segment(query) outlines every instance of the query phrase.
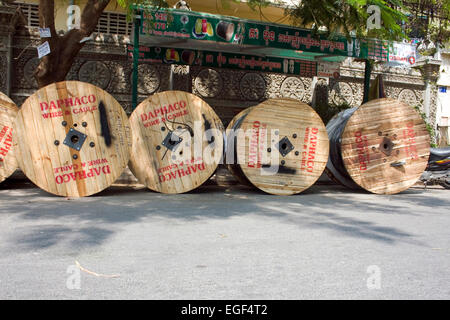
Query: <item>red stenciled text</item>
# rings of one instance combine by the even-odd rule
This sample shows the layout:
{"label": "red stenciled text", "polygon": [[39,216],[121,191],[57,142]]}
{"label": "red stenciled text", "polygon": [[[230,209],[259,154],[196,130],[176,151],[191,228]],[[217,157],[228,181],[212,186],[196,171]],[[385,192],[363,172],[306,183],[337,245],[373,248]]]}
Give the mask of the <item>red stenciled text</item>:
{"label": "red stenciled text", "polygon": [[407,124],[407,128],[403,130],[403,137],[406,143],[406,154],[412,158],[410,159],[417,160],[418,158],[418,154],[416,146],[416,137],[414,129],[414,121],[413,123],[412,121]]}
{"label": "red stenciled text", "polygon": [[92,178],[98,177],[98,176],[111,174],[110,166],[107,164],[109,160],[105,159],[98,159],[76,164],[72,164],[60,167],[54,169],[56,175],[55,180],[57,184],[60,184]]}
{"label": "red stenciled text", "polygon": [[367,136],[363,136],[361,132],[357,131],[354,135],[355,135],[355,141],[357,149],[358,155],[358,159],[360,170],[361,171],[365,171],[367,170],[367,166],[370,161],[369,151],[368,146]]}
{"label": "red stenciled text", "polygon": [[88,96],[76,97],[72,97],[64,99],[40,102],[40,106],[43,118],[47,119],[48,118],[63,117],[64,113],[62,109],[64,107],[72,109],[66,110],[65,113],[66,115],[83,113],[90,112],[97,110],[97,105],[93,105],[97,100],[96,95],[86,95]]}
{"label": "red stenciled text", "polygon": [[303,148],[301,166],[301,170],[305,171],[312,173],[314,169],[316,152],[318,139],[317,137],[319,130],[318,128],[311,128],[307,127],[305,130],[305,134],[303,144]]}
{"label": "red stenciled text", "polygon": [[[261,164],[262,152],[260,144],[260,139],[263,138],[260,134],[261,133],[261,129],[265,129],[266,125],[261,125],[260,121],[254,121],[253,126],[251,130],[251,136],[249,142],[248,164],[247,166],[251,168],[261,168]],[[265,138],[265,133],[263,133],[263,134]],[[262,130],[264,132],[267,130]]]}
{"label": "red stenciled text", "polygon": [[159,182],[167,182],[197,173],[206,169],[205,165],[201,158],[195,159],[197,160],[192,159],[178,164],[174,164],[164,167],[158,169]]}
{"label": "red stenciled text", "polygon": [[157,125],[168,120],[172,120],[178,117],[180,117],[188,114],[188,110],[186,109],[187,103],[183,100],[173,104],[165,105],[151,111],[144,113],[140,115],[142,123],[146,127]]}
{"label": "red stenciled text", "polygon": [[[12,128],[8,127],[9,126],[4,126],[0,132],[0,162],[4,161],[3,157],[7,157],[6,156],[10,150],[12,145]],[[4,139],[2,143],[2,141],[3,137]]]}

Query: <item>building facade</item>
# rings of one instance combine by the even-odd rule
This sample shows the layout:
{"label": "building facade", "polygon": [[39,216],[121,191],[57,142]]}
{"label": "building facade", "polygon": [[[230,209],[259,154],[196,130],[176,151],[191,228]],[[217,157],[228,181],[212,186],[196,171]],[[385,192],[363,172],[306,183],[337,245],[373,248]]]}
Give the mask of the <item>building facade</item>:
{"label": "building facade", "polygon": [[437,83],[438,87],[437,110],[437,122],[439,129],[439,141],[441,146],[450,145],[450,133],[448,129],[450,124],[450,50],[443,49],[440,53],[439,57],[442,62],[440,72],[440,76]]}
{"label": "building facade", "polygon": [[[139,64],[139,101],[154,93],[171,89],[192,92],[207,101],[216,111],[226,125],[242,108],[254,105],[268,98],[289,97],[301,100],[311,105],[317,103],[361,105],[363,97],[364,63],[360,63],[348,58],[341,64],[340,79],[309,78],[275,73],[187,66]],[[92,40],[87,43],[78,56],[66,79],[93,83],[113,95],[121,104],[127,112],[131,113],[131,92],[132,62],[127,56],[127,46],[130,42],[131,25],[126,19],[126,15],[111,4],[103,13]],[[37,6],[36,1],[20,4],[25,20],[18,18],[15,7],[0,6],[0,90],[8,95],[20,106],[27,97],[35,92],[37,88],[33,73],[39,61],[36,48],[39,43]],[[444,114],[448,113],[448,105],[442,108],[442,98],[437,81],[439,76],[440,61],[431,58],[420,62],[420,68],[394,68],[376,64],[372,76],[373,80],[378,74],[382,74],[387,96],[404,101],[410,105],[418,107],[426,114],[431,127],[448,126],[448,122],[441,121]],[[199,1],[189,1],[193,10],[239,16],[243,18],[259,18],[244,5],[237,9],[230,8],[219,11],[213,7],[207,7]],[[264,18],[274,21],[286,23],[282,8],[275,6],[265,11]],[[64,24],[67,19],[67,3],[62,3],[57,9],[56,27],[64,33]],[[437,108],[440,100],[441,109]]]}

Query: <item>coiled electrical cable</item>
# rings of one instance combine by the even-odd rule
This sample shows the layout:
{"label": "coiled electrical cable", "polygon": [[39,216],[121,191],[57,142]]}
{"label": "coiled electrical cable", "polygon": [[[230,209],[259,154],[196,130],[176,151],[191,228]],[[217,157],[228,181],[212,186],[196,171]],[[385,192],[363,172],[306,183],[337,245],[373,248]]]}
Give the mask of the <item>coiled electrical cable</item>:
{"label": "coiled electrical cable", "polygon": [[342,134],[348,121],[357,108],[356,107],[341,111],[330,120],[326,126],[327,131],[330,143],[330,148],[329,157],[326,168],[326,171],[332,180],[335,180],[345,186],[353,189],[360,188],[353,180],[348,173],[345,167],[342,157],[341,150]]}

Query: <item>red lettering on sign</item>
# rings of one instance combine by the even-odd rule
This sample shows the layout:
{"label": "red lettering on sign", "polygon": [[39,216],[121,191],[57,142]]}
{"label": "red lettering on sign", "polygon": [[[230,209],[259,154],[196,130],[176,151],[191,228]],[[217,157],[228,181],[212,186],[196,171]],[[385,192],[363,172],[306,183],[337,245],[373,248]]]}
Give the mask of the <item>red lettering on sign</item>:
{"label": "red lettering on sign", "polygon": [[274,31],[264,30],[263,35],[264,40],[266,41],[271,40],[269,41],[274,41],[275,39],[275,33]]}
{"label": "red lettering on sign", "polygon": [[256,28],[250,28],[249,31],[249,39],[258,39],[259,37],[259,30]]}

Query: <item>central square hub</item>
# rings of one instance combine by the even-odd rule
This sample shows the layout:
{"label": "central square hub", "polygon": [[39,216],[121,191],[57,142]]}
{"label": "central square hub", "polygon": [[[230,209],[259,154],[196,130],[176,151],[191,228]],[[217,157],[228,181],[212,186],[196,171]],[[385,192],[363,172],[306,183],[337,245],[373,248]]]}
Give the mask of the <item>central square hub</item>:
{"label": "central square hub", "polygon": [[172,132],[169,132],[162,143],[163,146],[172,151],[175,149],[178,144],[182,142],[183,139]]}
{"label": "central square hub", "polygon": [[69,147],[78,151],[80,151],[87,137],[85,134],[78,131],[72,128],[70,128],[68,133],[67,134],[63,143],[65,145]]}
{"label": "central square hub", "polygon": [[294,146],[293,145],[288,138],[289,137],[284,137],[284,138],[280,140],[277,146],[278,149],[281,155],[284,157],[288,154],[293,150],[294,150]]}

